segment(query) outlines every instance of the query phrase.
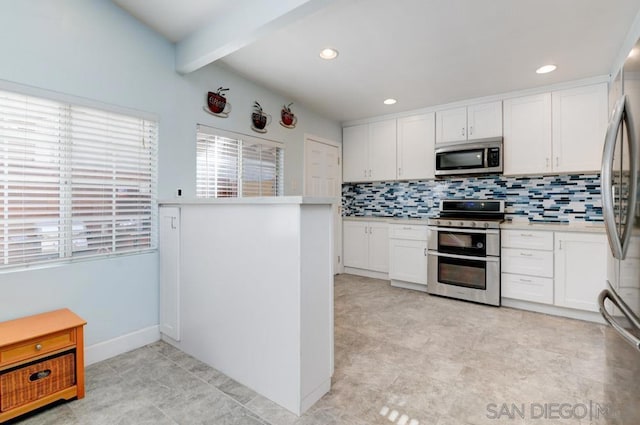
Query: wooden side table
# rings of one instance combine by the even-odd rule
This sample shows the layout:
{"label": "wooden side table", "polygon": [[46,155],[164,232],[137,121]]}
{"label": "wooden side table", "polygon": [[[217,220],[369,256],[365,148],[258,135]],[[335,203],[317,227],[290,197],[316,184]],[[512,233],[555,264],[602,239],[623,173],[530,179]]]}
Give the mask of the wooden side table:
{"label": "wooden side table", "polygon": [[66,308],[50,312],[0,323],[0,423],[61,399],[83,398],[85,393],[84,382],[84,344],[83,327],[87,322]]}

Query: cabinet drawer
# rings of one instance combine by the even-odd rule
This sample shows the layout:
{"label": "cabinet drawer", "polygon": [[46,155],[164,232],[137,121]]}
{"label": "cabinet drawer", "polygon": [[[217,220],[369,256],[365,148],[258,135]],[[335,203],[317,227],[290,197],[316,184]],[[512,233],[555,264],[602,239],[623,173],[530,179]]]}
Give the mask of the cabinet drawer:
{"label": "cabinet drawer", "polygon": [[502,265],[502,271],[506,273],[519,274],[553,278],[553,251],[541,251],[527,250],[507,248],[503,248],[501,257]]}
{"label": "cabinet drawer", "polygon": [[419,225],[410,225],[392,224],[388,227],[390,232],[389,237],[393,239],[413,240],[426,241],[427,239],[427,227]]}
{"label": "cabinet drawer", "polygon": [[0,350],[0,366],[2,366],[58,350],[67,347],[75,345],[75,329],[68,330],[52,334],[39,338],[34,339],[7,347]]}
{"label": "cabinet drawer", "polygon": [[75,353],[69,353],[46,359],[4,372],[0,376],[0,412],[5,412],[71,387],[76,384],[75,367]]}
{"label": "cabinet drawer", "polygon": [[553,304],[553,279],[539,277],[502,273],[501,288],[501,293],[502,297],[548,304]]}
{"label": "cabinet drawer", "polygon": [[542,231],[508,230],[503,230],[501,233],[501,243],[502,247],[511,248],[531,249],[553,251],[553,232]]}

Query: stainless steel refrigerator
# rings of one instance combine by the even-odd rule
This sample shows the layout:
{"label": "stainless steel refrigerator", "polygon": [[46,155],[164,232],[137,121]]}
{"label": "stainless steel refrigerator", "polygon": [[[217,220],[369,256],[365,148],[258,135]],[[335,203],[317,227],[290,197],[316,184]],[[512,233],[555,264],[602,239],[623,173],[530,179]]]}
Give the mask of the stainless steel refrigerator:
{"label": "stainless steel refrigerator", "polygon": [[640,195],[639,169],[640,165],[640,40],[630,53],[623,67],[612,81],[610,98],[615,102],[605,139],[601,175],[601,185],[603,213],[610,249],[607,267],[607,289],[603,290],[599,297],[600,312],[606,321],[627,341],[633,345],[640,351]]}

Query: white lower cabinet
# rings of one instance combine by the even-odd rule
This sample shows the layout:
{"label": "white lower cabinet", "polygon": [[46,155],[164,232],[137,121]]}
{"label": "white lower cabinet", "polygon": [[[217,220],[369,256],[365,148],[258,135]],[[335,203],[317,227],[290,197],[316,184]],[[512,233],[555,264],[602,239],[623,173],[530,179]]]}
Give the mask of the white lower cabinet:
{"label": "white lower cabinet", "polygon": [[388,223],[379,221],[365,221],[345,220],[343,223],[343,246],[344,266],[360,269],[384,273],[389,272],[389,246]]}
{"label": "white lower cabinet", "polygon": [[393,286],[407,287],[411,289],[426,291],[427,279],[427,230],[426,226],[420,225],[414,225],[390,224],[389,259],[389,277]]}
{"label": "white lower cabinet", "polygon": [[597,298],[600,291],[606,287],[608,248],[605,233],[562,232],[540,231],[502,230],[502,247],[502,292],[502,298],[546,304],[561,307],[594,312],[598,311]]}
{"label": "white lower cabinet", "polygon": [[597,312],[599,308],[597,301],[598,295],[606,286],[606,262],[608,246],[605,234],[592,234],[569,232],[555,232],[555,304],[559,306]]}
{"label": "white lower cabinet", "polygon": [[502,269],[501,280],[501,297],[547,304],[553,304],[553,232],[537,231],[502,230],[501,235],[501,243],[502,247],[501,254]]}

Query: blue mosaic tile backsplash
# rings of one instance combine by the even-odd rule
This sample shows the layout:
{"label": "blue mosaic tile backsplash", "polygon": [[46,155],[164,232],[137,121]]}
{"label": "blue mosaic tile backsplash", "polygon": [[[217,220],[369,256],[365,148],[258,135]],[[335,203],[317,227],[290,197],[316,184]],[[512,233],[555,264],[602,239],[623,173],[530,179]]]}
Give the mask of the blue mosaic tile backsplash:
{"label": "blue mosaic tile backsplash", "polygon": [[359,216],[425,218],[439,215],[439,201],[443,199],[492,199],[505,200],[506,218],[525,217],[534,222],[603,221],[600,188],[600,175],[594,175],[576,175],[509,177],[497,175],[455,178],[443,180],[361,183],[347,183],[342,186],[343,216]]}

